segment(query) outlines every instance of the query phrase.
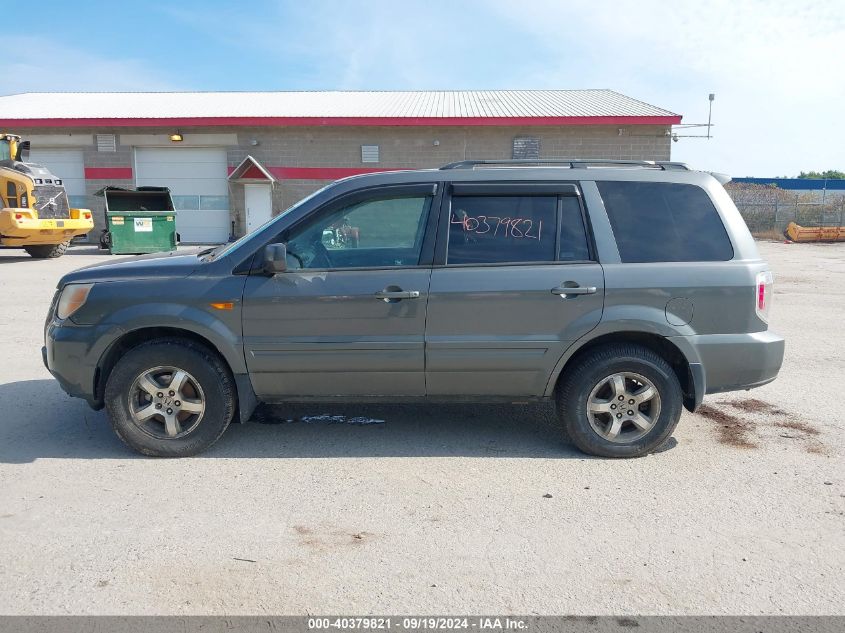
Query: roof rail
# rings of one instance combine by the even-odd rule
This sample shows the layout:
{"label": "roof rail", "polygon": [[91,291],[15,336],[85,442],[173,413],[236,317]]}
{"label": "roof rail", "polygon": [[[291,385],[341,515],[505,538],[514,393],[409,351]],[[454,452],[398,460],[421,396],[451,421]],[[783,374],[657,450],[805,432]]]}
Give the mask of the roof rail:
{"label": "roof rail", "polygon": [[663,161],[591,159],[488,159],[486,160],[467,160],[449,163],[440,167],[441,170],[462,169],[473,169],[478,166],[542,166],[546,165],[553,166],[566,166],[573,169],[608,166],[627,166],[651,168],[666,170],[692,170],[686,163]]}

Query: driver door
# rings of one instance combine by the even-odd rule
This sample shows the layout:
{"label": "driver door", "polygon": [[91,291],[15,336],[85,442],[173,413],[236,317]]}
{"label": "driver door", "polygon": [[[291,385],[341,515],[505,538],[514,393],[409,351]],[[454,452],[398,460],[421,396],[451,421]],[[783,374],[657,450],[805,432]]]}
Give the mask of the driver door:
{"label": "driver door", "polygon": [[424,334],[434,236],[430,224],[437,221],[434,184],[377,187],[345,196],[310,214],[277,238],[288,246],[288,271],[269,277],[259,273],[250,275],[244,289],[243,326],[246,361],[256,395],[261,399],[425,395]]}

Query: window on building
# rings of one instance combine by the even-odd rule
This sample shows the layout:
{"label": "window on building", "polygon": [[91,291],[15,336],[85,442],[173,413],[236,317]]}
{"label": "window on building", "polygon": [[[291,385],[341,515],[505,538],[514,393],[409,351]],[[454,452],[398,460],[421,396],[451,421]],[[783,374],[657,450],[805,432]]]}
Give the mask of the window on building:
{"label": "window on building", "polygon": [[366,267],[397,267],[418,265],[425,226],[431,204],[432,196],[381,196],[368,199],[319,216],[303,227],[295,227],[287,237],[288,252],[301,263],[301,268],[312,269]]}
{"label": "window on building", "polygon": [[361,161],[364,163],[379,163],[379,145],[361,145]]}
{"label": "window on building", "polygon": [[175,210],[200,210],[200,196],[196,195],[173,195],[172,199]]}
{"label": "window on building", "polygon": [[85,195],[68,195],[69,206],[76,209],[83,208],[88,208],[88,197]]}
{"label": "window on building", "polygon": [[685,184],[667,183],[601,181],[597,184],[605,205],[623,262],[727,261],[733,257],[733,249],[720,217],[706,192],[698,186]]}
{"label": "window on building", "polygon": [[200,198],[199,207],[202,210],[224,210],[229,209],[229,203],[228,196],[210,195],[202,195],[198,197]]}
{"label": "window on building", "polygon": [[518,137],[513,140],[512,155],[512,159],[540,159],[540,139],[535,137]]}

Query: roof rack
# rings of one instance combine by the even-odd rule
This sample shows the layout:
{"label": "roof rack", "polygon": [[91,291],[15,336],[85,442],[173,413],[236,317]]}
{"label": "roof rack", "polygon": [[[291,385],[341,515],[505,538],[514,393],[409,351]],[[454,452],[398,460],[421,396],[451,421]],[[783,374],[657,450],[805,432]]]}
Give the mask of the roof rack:
{"label": "roof rack", "polygon": [[692,170],[686,163],[662,161],[650,161],[595,159],[507,159],[487,160],[467,160],[449,163],[438,168],[442,170],[461,169],[473,169],[478,166],[542,166],[546,165],[555,166],[566,166],[573,169],[608,166],[626,166],[650,168],[665,170]]}

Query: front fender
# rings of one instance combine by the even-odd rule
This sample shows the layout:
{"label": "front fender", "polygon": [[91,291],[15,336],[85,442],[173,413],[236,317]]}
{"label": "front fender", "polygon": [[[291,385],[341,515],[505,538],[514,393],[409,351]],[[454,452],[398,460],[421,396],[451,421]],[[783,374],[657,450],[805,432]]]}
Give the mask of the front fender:
{"label": "front fender", "polygon": [[125,335],[147,328],[170,328],[189,332],[206,340],[221,354],[235,374],[246,372],[242,346],[241,306],[245,279],[243,276],[209,277],[195,275],[187,278],[156,278],[95,283],[84,307],[70,318],[78,324],[96,328],[97,332],[90,354],[98,364],[113,345]]}
{"label": "front fender", "polygon": [[119,310],[110,315],[108,323],[103,324],[106,328],[100,338],[100,346],[98,359],[102,359],[112,346],[128,334],[148,328],[169,328],[188,332],[207,340],[227,362],[234,374],[246,373],[240,329],[240,304],[231,310],[221,311],[219,316],[201,308],[174,304],[157,302],[132,305]]}
{"label": "front fender", "polygon": [[[149,303],[129,306],[114,313],[111,318],[120,322],[102,326],[96,348],[92,350],[91,356],[96,359],[96,367],[102,370],[115,346],[125,337],[152,328],[162,328],[189,333],[206,341],[224,358],[232,371],[238,398],[238,417],[241,422],[247,422],[257,405],[257,399],[248,376],[243,354],[243,347],[240,332],[240,306],[226,312],[227,318],[223,319],[200,308],[164,303]],[[232,326],[232,322],[238,323],[236,330]],[[94,394],[98,391],[95,384]],[[95,395],[95,401],[101,396]]]}

